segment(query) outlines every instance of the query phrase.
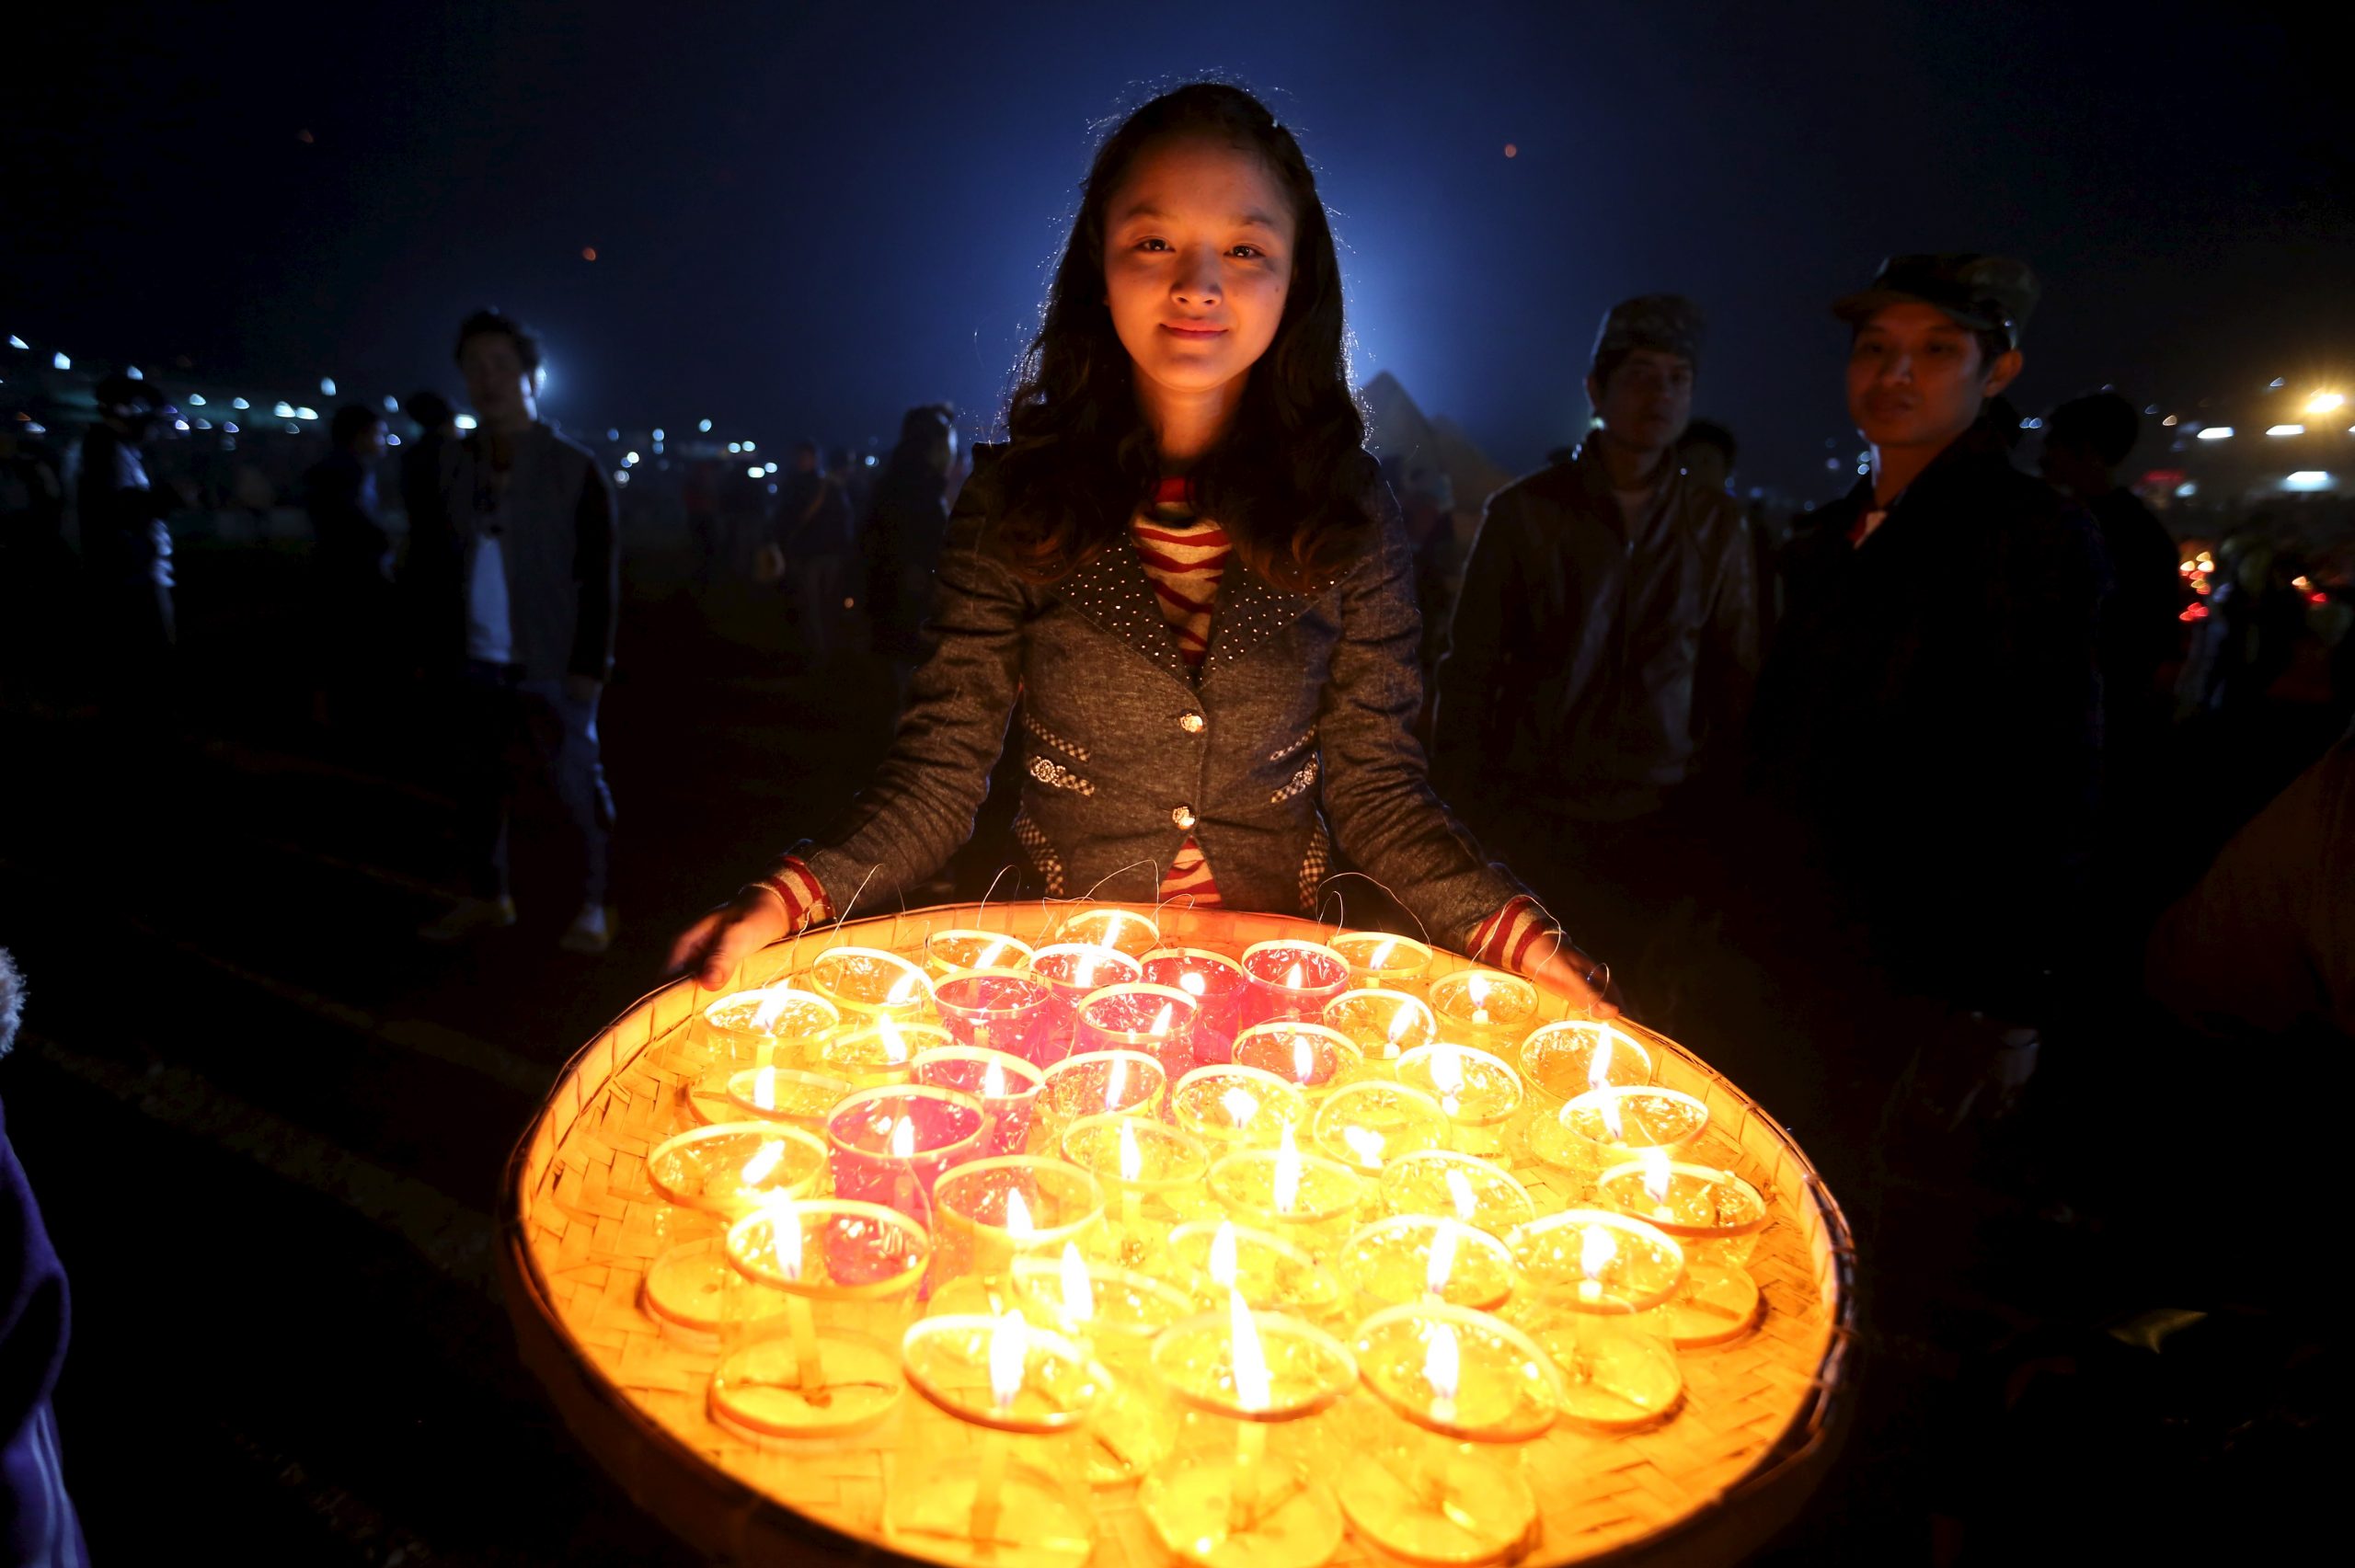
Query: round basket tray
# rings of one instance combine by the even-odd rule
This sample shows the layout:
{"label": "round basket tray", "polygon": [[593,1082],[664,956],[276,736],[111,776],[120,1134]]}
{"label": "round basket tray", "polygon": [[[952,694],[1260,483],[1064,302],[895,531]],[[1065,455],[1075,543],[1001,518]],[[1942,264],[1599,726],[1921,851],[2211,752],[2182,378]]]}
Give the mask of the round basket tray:
{"label": "round basket tray", "polygon": [[[717,1355],[666,1339],[638,1304],[644,1270],[661,1247],[663,1203],[646,1177],[646,1155],[676,1124],[684,1082],[656,1066],[657,1047],[718,994],[684,979],[646,997],[574,1057],[510,1159],[503,1183],[500,1265],[522,1355],[586,1448],[638,1503],[694,1548],[717,1560],[762,1564],[806,1562],[813,1551],[930,1562],[900,1547],[882,1527],[890,1453],[875,1439],[787,1454],[758,1448],[713,1424],[706,1392]],[[1765,1303],[1757,1331],[1723,1346],[1681,1352],[1686,1399],[1673,1419],[1649,1431],[1609,1437],[1559,1428],[1535,1444],[1524,1469],[1542,1509],[1524,1562],[1729,1563],[1755,1550],[1795,1514],[1828,1465],[1852,1404],[1853,1252],[1844,1216],[1801,1151],[1755,1102],[1671,1040],[1627,1024],[1654,1055],[1657,1082],[1700,1097],[1710,1110],[1712,1151],[1770,1196],[1773,1217],[1749,1265]],[[932,931],[982,928],[1037,942],[1070,908],[948,906],[818,930],[754,955],[728,990],[778,981],[836,944],[914,950]],[[1168,943],[1233,951],[1273,936],[1327,936],[1331,929],[1281,916],[1146,907]],[[1166,1563],[1130,1492],[1099,1494],[1098,1564]],[[1545,1210],[1563,1206],[1544,1165],[1508,1161]],[[1467,959],[1440,952],[1430,976],[1470,967]],[[1351,1539],[1336,1564],[1375,1561]],[[1564,1016],[1567,1004],[1547,996],[1545,1016]]]}

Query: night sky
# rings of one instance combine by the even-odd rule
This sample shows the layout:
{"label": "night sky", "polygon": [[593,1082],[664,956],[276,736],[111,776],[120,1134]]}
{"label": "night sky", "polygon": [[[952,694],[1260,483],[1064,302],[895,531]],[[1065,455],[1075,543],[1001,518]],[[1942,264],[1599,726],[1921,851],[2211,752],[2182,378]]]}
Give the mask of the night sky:
{"label": "night sky", "polygon": [[1360,379],[1389,369],[1430,412],[1453,415],[1507,467],[1525,467],[1576,431],[1587,345],[1612,299],[1662,288],[1692,293],[1714,317],[1696,406],[1737,428],[1748,478],[1821,495],[1827,437],[1852,450],[1838,389],[1842,338],[1824,308],[1890,250],[1982,247],[2026,256],[2047,280],[2018,400],[2030,409],[2103,383],[2169,405],[2355,362],[2355,190],[2342,52],[2262,6],[1508,5],[1230,6],[544,6],[270,8],[45,6],[46,50],[19,36],[6,101],[17,159],[0,198],[0,331],[170,379],[180,354],[209,382],[245,376],[290,391],[331,373],[350,394],[455,386],[448,338],[465,309],[493,302],[546,330],[554,371],[547,412],[574,427],[661,425],[859,442],[892,432],[907,403],[947,396],[981,426],[994,418],[1101,119],[1189,74],[1223,74],[1266,95],[1315,159],[1343,243]]}

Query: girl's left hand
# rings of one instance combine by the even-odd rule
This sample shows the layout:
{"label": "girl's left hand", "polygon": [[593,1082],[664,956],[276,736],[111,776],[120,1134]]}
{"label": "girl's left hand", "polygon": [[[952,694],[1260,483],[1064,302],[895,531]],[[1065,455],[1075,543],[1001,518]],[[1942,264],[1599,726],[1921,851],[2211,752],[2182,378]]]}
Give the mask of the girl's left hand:
{"label": "girl's left hand", "polygon": [[1611,1018],[1621,1013],[1620,993],[1612,981],[1609,965],[1592,959],[1575,947],[1564,945],[1535,964],[1525,973],[1528,979],[1542,987],[1566,998],[1593,1018]]}

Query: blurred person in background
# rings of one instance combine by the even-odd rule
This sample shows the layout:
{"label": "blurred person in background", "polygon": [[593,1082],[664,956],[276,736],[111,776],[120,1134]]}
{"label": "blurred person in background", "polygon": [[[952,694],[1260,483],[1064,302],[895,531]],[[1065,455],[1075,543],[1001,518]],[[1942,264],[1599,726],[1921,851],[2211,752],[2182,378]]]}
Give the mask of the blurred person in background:
{"label": "blurred person in background", "polygon": [[24,419],[0,417],[0,693],[40,709],[64,701],[64,660],[61,646],[71,619],[69,605],[76,586],[75,556],[63,535],[64,489],[55,465],[34,430],[40,427],[29,414]]}
{"label": "blurred person in background", "polygon": [[1706,490],[1729,492],[1739,448],[1736,439],[1729,428],[1714,420],[1694,420],[1688,426],[1677,447],[1677,456],[1688,478]]}
{"label": "blurred person in background", "polygon": [[890,664],[903,699],[910,674],[921,656],[921,628],[928,605],[933,567],[945,539],[948,515],[947,486],[958,447],[953,411],[944,403],[912,407],[903,415],[901,434],[876,485],[859,533],[872,650]]}
{"label": "blurred person in background", "polygon": [[[1708,885],[1706,789],[1739,779],[1734,761],[1759,663],[1753,557],[1747,523],[1722,486],[1697,479],[1680,465],[1705,325],[1697,305],[1676,295],[1626,300],[1606,314],[1592,349],[1585,384],[1597,423],[1571,459],[1522,478],[1490,498],[1466,565],[1439,676],[1433,730],[1433,782],[1488,845],[1524,871],[1580,946],[1668,986],[1670,970],[1642,957],[1672,898]],[[1659,989],[1630,1002],[1660,1013]]]}
{"label": "blurred person in background", "polygon": [[834,650],[855,520],[843,477],[825,469],[815,441],[798,441],[775,508],[773,539],[783,559],[783,576],[804,658],[821,666]]}
{"label": "blurred person in background", "polygon": [[349,404],[336,410],[330,428],[331,451],[304,475],[305,504],[313,529],[318,642],[323,656],[316,672],[316,715],[321,722],[345,727],[368,721],[367,711],[382,700],[382,680],[391,635],[392,546],[379,518],[377,471],[387,451],[384,418],[367,405]]}
{"label": "blurred person in background", "polygon": [[610,845],[614,807],[602,761],[597,709],[613,668],[621,545],[613,491],[594,456],[540,419],[538,397],[544,376],[540,342],[525,326],[494,311],[481,311],[462,323],[455,352],[479,426],[457,444],[441,503],[457,532],[456,574],[439,584],[454,612],[441,619],[462,629],[460,687],[461,833],[469,864],[471,895],[419,933],[430,941],[455,941],[516,921],[508,859],[511,802],[522,782],[513,758],[526,752],[564,808],[580,861],[580,904],[559,944],[569,952],[603,953],[611,942]]}
{"label": "blurred person in background", "polygon": [[453,406],[437,392],[421,388],[405,401],[402,408],[416,429],[400,455],[401,493],[408,536],[399,572],[413,663],[430,678],[453,678],[458,673],[463,645],[463,601],[449,587],[462,579],[463,555],[460,539],[444,501],[444,486],[454,460],[460,433]]}
{"label": "blurred person in background", "polygon": [[168,492],[151,480],[144,450],[164,404],[148,382],[117,372],[101,380],[96,391],[99,418],[85,435],[75,491],[81,547],[93,589],[98,663],[105,700],[116,717],[145,729],[163,724],[170,713],[177,628],[171,539],[165,520],[171,509]]}

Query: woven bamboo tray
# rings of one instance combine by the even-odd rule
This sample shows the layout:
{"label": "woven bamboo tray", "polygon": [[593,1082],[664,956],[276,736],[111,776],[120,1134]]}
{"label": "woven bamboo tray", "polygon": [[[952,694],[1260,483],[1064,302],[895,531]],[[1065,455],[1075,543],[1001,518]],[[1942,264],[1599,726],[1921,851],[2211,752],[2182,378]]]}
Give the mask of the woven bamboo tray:
{"label": "woven bamboo tray", "polygon": [[[511,1158],[503,1179],[500,1268],[522,1355],[587,1449],[638,1503],[695,1549],[718,1561],[762,1564],[804,1562],[815,1552],[909,1562],[880,1528],[890,1458],[880,1443],[782,1454],[735,1438],[706,1417],[706,1387],[717,1356],[666,1340],[638,1307],[640,1279],[665,1238],[664,1206],[645,1177],[644,1158],[672,1125],[684,1083],[655,1065],[656,1047],[718,994],[684,979],[646,997],[574,1057]],[[1647,1433],[1604,1437],[1559,1428],[1533,1447],[1525,1471],[1543,1509],[1542,1530],[1525,1563],[1730,1563],[1756,1549],[1796,1513],[1830,1462],[1852,1404],[1853,1250],[1844,1216],[1801,1151],[1755,1102],[1671,1040],[1629,1024],[1655,1056],[1657,1082],[1701,1097],[1711,1111],[1710,1158],[1730,1164],[1771,1197],[1773,1218],[1749,1266],[1765,1302],[1757,1332],[1724,1346],[1681,1352],[1686,1400],[1673,1420]],[[1071,907],[947,906],[825,929],[771,947],[749,959],[728,991],[782,979],[835,944],[915,950],[931,931],[978,928],[1040,941]],[[1169,944],[1227,950],[1277,936],[1329,935],[1331,929],[1280,916],[1147,907]],[[1167,1563],[1128,1493],[1099,1494],[1098,1565]],[[1543,1165],[1508,1160],[1545,1211],[1564,1206]],[[1353,1539],[1336,1564],[1374,1561]],[[1430,978],[1470,965],[1440,952]],[[1566,1004],[1545,997],[1546,1016],[1563,1016]]]}

